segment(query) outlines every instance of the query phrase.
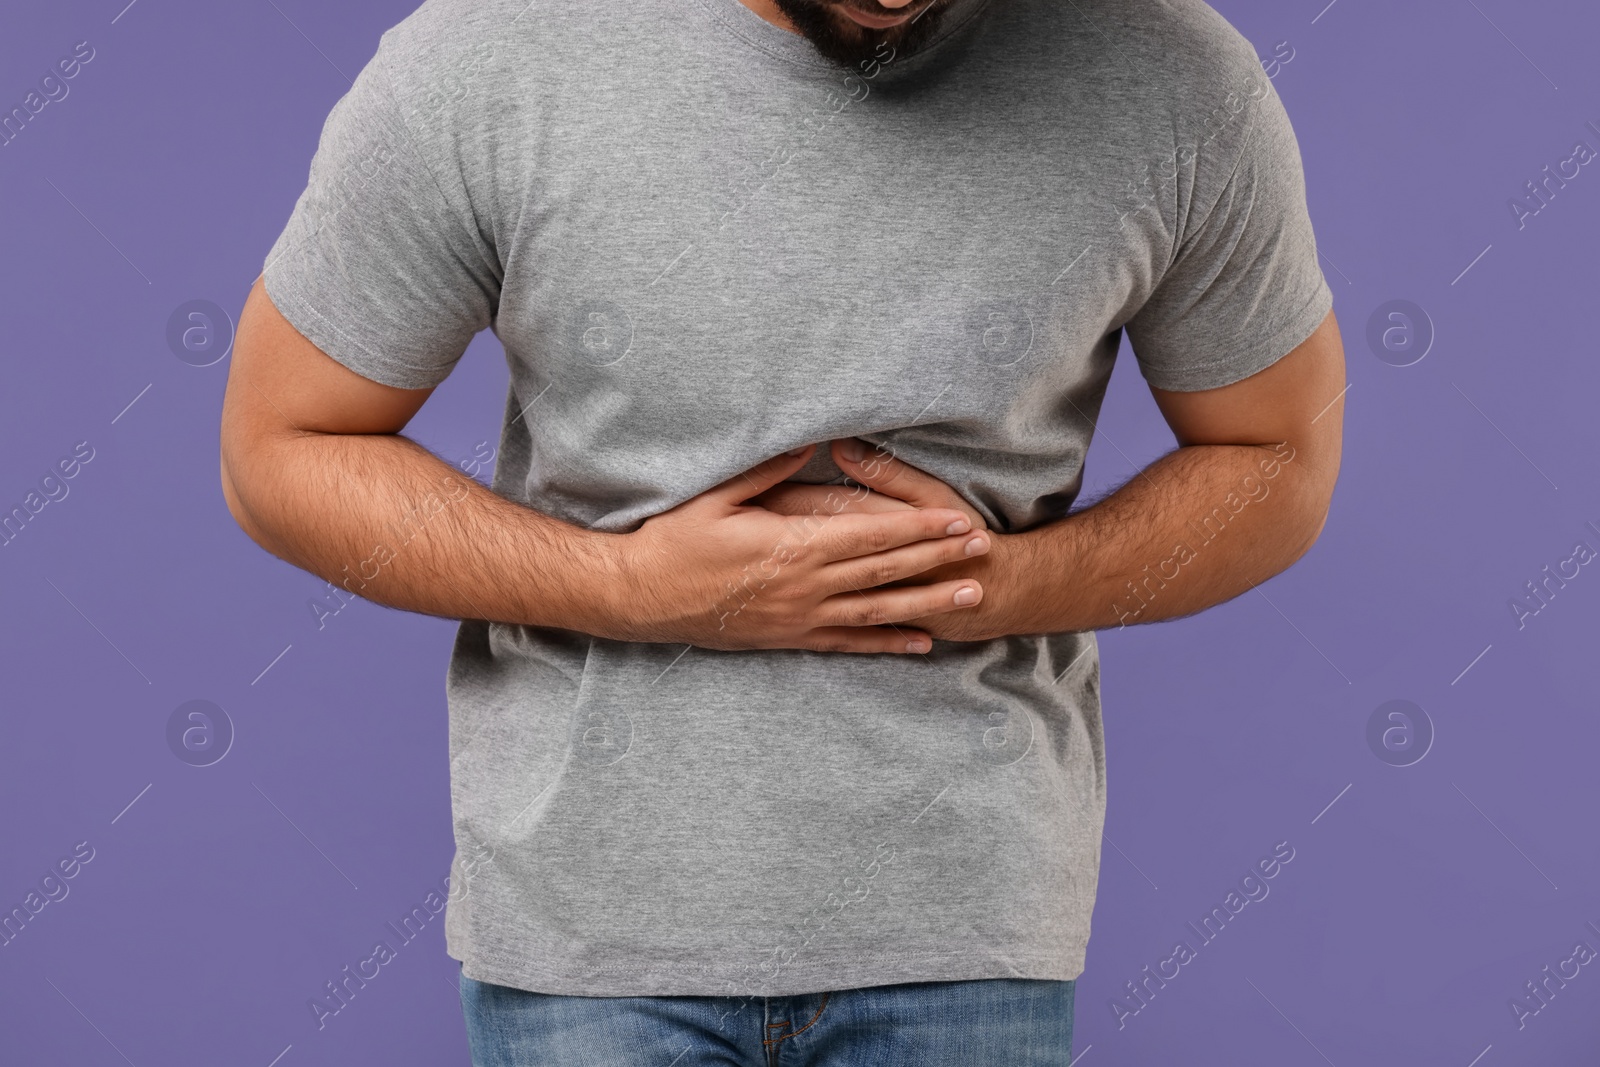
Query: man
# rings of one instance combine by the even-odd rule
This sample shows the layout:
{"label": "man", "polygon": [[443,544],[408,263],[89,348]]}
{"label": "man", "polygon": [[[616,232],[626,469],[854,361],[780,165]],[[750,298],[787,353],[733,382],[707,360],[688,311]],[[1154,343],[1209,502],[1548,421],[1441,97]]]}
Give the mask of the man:
{"label": "man", "polygon": [[[308,183],[243,312],[222,423],[224,492],[243,529],[273,553],[379,603],[461,620],[447,681],[456,866],[446,921],[476,1064],[1066,1064],[1096,885],[1106,790],[1095,629],[1186,615],[1237,595],[1295,562],[1321,533],[1338,469],[1344,367],[1290,123],[1251,46],[1201,0],[667,0],[644,4],[430,0],[394,29],[327,121]],[[492,493],[399,434],[476,333],[488,327],[504,344],[511,378]],[[1122,331],[1179,444],[1101,502],[1069,514]]]}

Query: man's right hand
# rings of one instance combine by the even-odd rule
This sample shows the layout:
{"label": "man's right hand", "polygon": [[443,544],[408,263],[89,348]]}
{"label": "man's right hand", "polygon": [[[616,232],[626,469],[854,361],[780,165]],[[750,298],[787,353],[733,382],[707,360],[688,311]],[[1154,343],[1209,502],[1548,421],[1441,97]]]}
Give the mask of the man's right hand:
{"label": "man's right hand", "polygon": [[973,529],[965,513],[953,508],[904,509],[875,514],[843,512],[801,518],[779,515],[746,501],[785,480],[807,462],[815,445],[776,457],[644,522],[638,529],[611,541],[621,583],[608,583],[607,636],[622,640],[683,643],[718,649],[788,648],[832,652],[927,652],[932,644],[926,631],[894,625],[909,619],[961,609],[981,601],[982,587],[972,578],[890,589],[879,586],[988,551],[988,534]]}

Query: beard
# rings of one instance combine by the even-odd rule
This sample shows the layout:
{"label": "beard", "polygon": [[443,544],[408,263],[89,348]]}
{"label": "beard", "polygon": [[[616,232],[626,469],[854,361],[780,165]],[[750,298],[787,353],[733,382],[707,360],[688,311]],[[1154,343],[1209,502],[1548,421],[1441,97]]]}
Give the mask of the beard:
{"label": "beard", "polygon": [[864,6],[879,8],[872,14],[888,14],[869,1],[866,5],[850,0],[773,0],[777,8],[823,58],[845,66],[856,67],[882,57],[881,46],[886,43],[898,54],[914,53],[936,34],[945,5],[938,0],[927,0],[920,13],[905,24],[882,29],[869,28],[856,23],[843,13],[842,7],[849,6],[861,11]]}

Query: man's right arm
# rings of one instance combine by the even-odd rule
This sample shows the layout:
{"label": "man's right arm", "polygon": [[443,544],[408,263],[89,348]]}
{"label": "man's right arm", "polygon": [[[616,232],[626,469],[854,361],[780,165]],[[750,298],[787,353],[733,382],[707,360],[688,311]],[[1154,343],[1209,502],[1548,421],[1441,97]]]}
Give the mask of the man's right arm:
{"label": "man's right arm", "polygon": [[791,475],[810,455],[779,456],[621,535],[588,530],[523,507],[465,476],[400,433],[432,391],[399,389],[368,380],[328,356],[283,318],[258,278],[240,318],[221,420],[221,478],[227,505],[243,530],[265,550],[352,593],[393,607],[446,617],[565,628],[619,640],[684,642],[715,648],[803,648],[821,651],[882,652],[926,651],[927,632],[893,625],[899,621],[961,608],[954,594],[978,584],[968,579],[910,588],[874,588],[966,556],[969,541],[987,549],[987,537],[950,524],[966,518],[956,509],[832,515],[805,525],[743,502]]}

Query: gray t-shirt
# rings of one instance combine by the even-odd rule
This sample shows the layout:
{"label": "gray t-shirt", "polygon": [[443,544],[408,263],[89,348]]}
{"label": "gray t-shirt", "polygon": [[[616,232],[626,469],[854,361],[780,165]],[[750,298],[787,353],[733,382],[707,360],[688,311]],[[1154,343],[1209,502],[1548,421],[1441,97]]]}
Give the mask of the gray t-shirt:
{"label": "gray t-shirt", "polygon": [[[1016,532],[1065,516],[1081,486],[1084,457],[1124,328],[1147,381],[1170,391],[1222,387],[1266,367],[1310,336],[1333,302],[1317,262],[1295,134],[1250,44],[1201,0],[954,0],[922,49],[844,68],[733,0],[528,4],[527,0],[430,0],[393,30],[327,121],[306,188],[264,269],[268,293],[294,326],[341,364],[378,382],[417,389],[441,382],[476,332],[494,329],[511,369],[494,490],[575,525],[623,532],[767,458],[802,444],[860,435],[951,484],[998,530]],[[1071,980],[1083,969],[1099,865],[1106,788],[1097,648],[1092,631],[936,645],[926,656],[718,650],[596,639],[573,631],[464,620],[447,677],[456,881],[446,915],[447,948],[471,978],[544,992],[589,995],[778,995],[898,982],[1008,977]],[[797,479],[839,480],[825,450]]]}

